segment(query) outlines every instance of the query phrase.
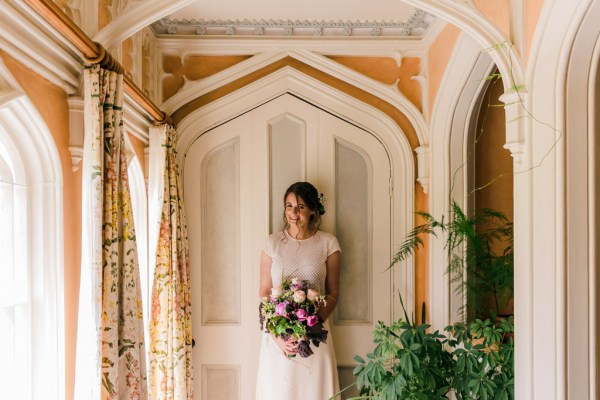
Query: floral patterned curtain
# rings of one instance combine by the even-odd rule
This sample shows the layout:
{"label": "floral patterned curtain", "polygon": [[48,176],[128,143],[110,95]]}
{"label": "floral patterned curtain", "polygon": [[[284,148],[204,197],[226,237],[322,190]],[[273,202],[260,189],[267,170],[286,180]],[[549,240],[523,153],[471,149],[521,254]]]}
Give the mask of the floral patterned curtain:
{"label": "floral patterned curtain", "polygon": [[161,149],[162,179],[158,195],[162,209],[156,247],[156,262],[152,293],[151,316],[149,324],[149,382],[150,398],[154,400],[189,400],[193,398],[192,366],[192,338],[189,258],[186,227],[181,188],[176,159],[177,132],[170,125],[164,125],[153,130],[150,135],[158,135]]}
{"label": "floral patterned curtain", "polygon": [[80,291],[75,399],[114,399],[127,400],[147,399],[147,388],[140,280],[127,171],[128,167],[122,117],[123,91],[123,74],[104,70],[98,64],[84,69],[85,106],[85,133],[83,179],[83,213],[82,270]]}

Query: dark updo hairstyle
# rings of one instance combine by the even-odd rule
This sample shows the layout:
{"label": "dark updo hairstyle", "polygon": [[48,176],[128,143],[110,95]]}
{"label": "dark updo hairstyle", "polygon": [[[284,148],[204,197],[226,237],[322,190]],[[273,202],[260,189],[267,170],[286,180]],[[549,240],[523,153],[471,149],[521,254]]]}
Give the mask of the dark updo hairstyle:
{"label": "dark updo hairstyle", "polygon": [[303,200],[308,209],[314,212],[309,221],[310,228],[317,230],[321,223],[321,215],[325,213],[325,210],[320,200],[320,196],[315,186],[308,182],[295,182],[286,191],[283,197],[284,209],[283,217],[286,228],[287,226],[287,219],[285,213],[285,206],[286,200],[289,194],[292,193]]}

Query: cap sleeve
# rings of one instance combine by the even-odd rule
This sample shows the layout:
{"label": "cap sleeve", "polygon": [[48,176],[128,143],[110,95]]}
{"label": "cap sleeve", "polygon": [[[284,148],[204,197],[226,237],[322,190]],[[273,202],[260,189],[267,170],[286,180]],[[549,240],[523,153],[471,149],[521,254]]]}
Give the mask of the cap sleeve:
{"label": "cap sleeve", "polygon": [[328,245],[328,250],[327,255],[329,256],[337,251],[340,251],[341,253],[341,249],[339,243],[337,239],[334,235],[330,235],[330,237]]}

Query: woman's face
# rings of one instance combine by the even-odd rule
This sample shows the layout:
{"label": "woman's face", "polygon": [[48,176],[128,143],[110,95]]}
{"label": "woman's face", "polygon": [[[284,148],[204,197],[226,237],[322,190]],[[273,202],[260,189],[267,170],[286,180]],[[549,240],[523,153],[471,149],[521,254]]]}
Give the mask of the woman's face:
{"label": "woman's face", "polygon": [[287,222],[291,226],[296,226],[300,229],[309,227],[310,218],[315,213],[307,207],[304,201],[300,196],[296,196],[294,193],[290,193],[286,198],[285,205],[285,214]]}

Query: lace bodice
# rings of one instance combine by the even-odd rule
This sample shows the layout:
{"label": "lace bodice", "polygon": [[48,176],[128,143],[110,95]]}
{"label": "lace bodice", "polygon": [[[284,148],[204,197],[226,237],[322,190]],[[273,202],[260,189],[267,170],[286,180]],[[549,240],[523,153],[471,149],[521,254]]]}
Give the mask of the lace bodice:
{"label": "lace bodice", "polygon": [[295,277],[306,280],[311,287],[321,293],[325,293],[326,263],[328,256],[341,249],[335,236],[327,232],[317,231],[311,238],[300,240],[294,239],[285,230],[270,235],[267,240],[265,251],[272,259],[271,274],[273,286],[280,285],[283,279]]}

